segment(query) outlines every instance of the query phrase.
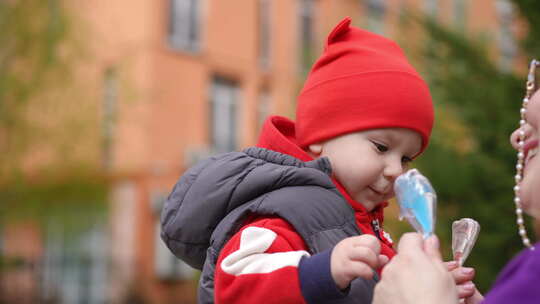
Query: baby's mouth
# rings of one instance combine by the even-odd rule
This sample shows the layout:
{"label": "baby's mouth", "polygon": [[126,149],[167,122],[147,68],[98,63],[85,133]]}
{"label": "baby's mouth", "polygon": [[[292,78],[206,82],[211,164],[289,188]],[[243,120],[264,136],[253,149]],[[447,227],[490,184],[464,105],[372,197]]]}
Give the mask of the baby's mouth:
{"label": "baby's mouth", "polygon": [[386,196],[388,193],[388,191],[384,190],[385,189],[381,190],[378,190],[378,189],[371,186],[368,186],[369,190],[370,189],[376,194],[380,196]]}
{"label": "baby's mouth", "polygon": [[382,196],[383,194],[382,192],[375,189],[374,187],[369,186],[367,187],[375,193],[375,194],[380,195]]}

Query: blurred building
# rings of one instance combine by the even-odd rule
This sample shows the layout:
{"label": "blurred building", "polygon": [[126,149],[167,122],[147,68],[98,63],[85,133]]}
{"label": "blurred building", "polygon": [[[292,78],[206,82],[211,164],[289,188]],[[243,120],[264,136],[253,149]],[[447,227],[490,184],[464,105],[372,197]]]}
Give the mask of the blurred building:
{"label": "blurred building", "polygon": [[[195,303],[198,273],[171,255],[159,238],[159,215],[165,199],[182,172],[199,160],[214,153],[239,149],[254,144],[261,124],[270,113],[294,118],[295,100],[307,72],[320,51],[331,28],[345,16],[352,16],[353,24],[398,40],[404,40],[400,19],[406,9],[423,12],[466,31],[494,33],[499,44],[498,54],[502,67],[511,68],[516,61],[517,51],[514,36],[515,15],[507,1],[489,0],[466,1],[462,0],[286,0],[168,0],[146,1],[103,0],[85,1],[70,1],[69,6],[85,26],[84,39],[90,50],[87,60],[78,70],[91,89],[90,98],[101,104],[102,130],[102,165],[114,177],[107,219],[95,228],[80,235],[72,246],[80,249],[80,255],[67,256],[55,247],[53,238],[40,237],[26,225],[5,232],[0,249],[17,248],[37,263],[17,276],[1,276],[3,289],[28,295],[42,302],[61,303]],[[19,245],[21,239],[32,239],[35,246]]]}

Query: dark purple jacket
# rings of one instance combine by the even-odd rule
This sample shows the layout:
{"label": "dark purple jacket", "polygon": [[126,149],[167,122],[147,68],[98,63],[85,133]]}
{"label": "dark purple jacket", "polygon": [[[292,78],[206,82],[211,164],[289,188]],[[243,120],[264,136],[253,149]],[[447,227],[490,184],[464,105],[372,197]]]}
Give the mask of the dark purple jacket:
{"label": "dark purple jacket", "polygon": [[540,242],[535,244],[535,250],[525,249],[505,267],[498,277],[494,285],[482,303],[485,304],[540,304]]}

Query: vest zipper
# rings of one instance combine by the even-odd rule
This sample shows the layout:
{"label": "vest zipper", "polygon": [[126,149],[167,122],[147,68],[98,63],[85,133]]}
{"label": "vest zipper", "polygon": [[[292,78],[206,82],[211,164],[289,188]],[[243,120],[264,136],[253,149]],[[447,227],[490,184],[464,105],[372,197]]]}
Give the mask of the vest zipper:
{"label": "vest zipper", "polygon": [[380,227],[379,220],[377,219],[373,219],[371,222],[372,228],[374,232],[378,239],[382,240],[381,236],[380,235]]}

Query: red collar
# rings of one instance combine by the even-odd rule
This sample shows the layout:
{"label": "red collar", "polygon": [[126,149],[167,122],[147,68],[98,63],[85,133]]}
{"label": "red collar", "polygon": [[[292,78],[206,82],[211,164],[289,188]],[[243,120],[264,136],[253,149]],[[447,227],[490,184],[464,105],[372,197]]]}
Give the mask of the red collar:
{"label": "red collar", "polygon": [[295,135],[295,123],[287,118],[279,116],[270,116],[265,122],[262,128],[260,136],[258,141],[257,146],[263,148],[290,155],[303,161],[310,161],[314,159],[305,151],[298,146]]}

